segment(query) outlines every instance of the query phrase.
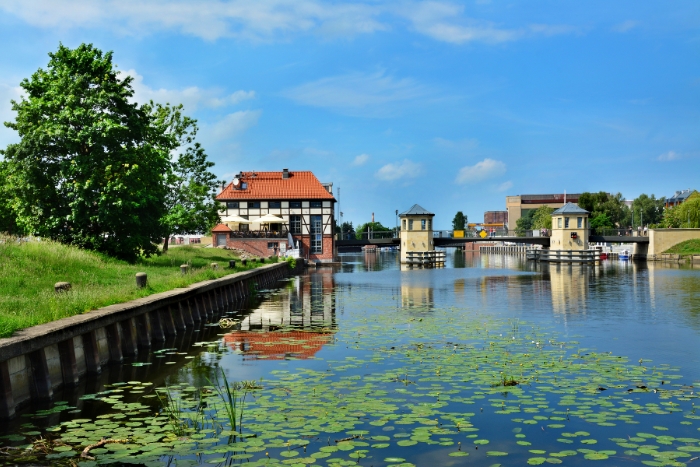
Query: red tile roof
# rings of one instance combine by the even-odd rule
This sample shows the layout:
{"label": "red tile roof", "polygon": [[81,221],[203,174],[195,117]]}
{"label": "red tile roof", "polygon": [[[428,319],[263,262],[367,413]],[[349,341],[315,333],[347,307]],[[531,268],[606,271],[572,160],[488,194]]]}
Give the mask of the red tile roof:
{"label": "red tile roof", "polygon": [[220,232],[231,232],[232,230],[227,225],[223,224],[219,224],[211,230],[215,233]]}
{"label": "red tile roof", "polygon": [[332,335],[328,333],[307,332],[301,331],[275,332],[264,332],[238,331],[225,334],[223,339],[233,350],[243,350],[244,358],[255,358],[259,356],[264,356],[269,359],[276,360],[283,359],[288,356],[304,359],[312,357],[326,344],[331,340]]}
{"label": "red tile roof", "polygon": [[244,172],[241,181],[247,184],[246,189],[235,189],[230,182],[215,198],[220,201],[235,200],[253,200],[290,199],[294,200],[309,199],[335,200],[334,196],[326,190],[311,171],[289,171],[289,179],[283,179],[281,172]]}

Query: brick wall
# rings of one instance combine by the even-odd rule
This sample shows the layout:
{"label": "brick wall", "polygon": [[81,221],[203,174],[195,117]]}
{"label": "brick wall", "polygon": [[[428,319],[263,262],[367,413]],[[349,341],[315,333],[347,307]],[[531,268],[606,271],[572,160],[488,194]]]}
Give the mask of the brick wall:
{"label": "brick wall", "polygon": [[228,247],[240,249],[245,251],[254,256],[265,257],[273,256],[275,251],[271,248],[267,248],[269,243],[276,243],[278,246],[277,251],[279,254],[279,242],[287,242],[283,239],[270,239],[266,238],[262,239],[234,239],[230,238],[226,241]]}

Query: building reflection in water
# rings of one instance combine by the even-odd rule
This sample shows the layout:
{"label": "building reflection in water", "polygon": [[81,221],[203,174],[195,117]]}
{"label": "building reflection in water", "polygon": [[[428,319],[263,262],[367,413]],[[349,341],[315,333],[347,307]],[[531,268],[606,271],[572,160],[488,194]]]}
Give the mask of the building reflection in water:
{"label": "building reflection in water", "polygon": [[585,314],[587,310],[587,303],[590,280],[595,274],[595,270],[598,266],[565,264],[555,263],[540,263],[541,270],[545,278],[549,277],[552,305],[554,313],[566,315],[576,313]]}
{"label": "building reflection in water", "polygon": [[407,274],[403,273],[401,276],[401,308],[411,308],[432,309],[434,305],[434,287],[432,283],[433,275],[426,271],[426,273],[419,276],[412,274]]}
{"label": "building reflection in water", "polygon": [[286,283],[286,287],[261,303],[258,308],[243,317],[236,327],[236,331],[224,334],[223,341],[234,350],[243,353],[244,358],[282,359],[292,357],[303,359],[313,357],[326,343],[330,342],[336,325],[335,316],[335,295],[333,291],[333,270],[324,268],[302,277],[297,277]]}

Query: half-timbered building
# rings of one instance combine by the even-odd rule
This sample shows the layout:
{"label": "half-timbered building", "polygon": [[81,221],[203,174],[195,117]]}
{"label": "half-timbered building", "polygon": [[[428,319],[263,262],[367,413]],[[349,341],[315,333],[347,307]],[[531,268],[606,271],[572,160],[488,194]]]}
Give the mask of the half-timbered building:
{"label": "half-timbered building", "polygon": [[[291,171],[285,169],[279,172],[240,172],[215,198],[220,204],[221,224],[214,228],[212,232],[214,246],[227,246],[241,249],[258,256],[267,256],[284,253],[290,246],[301,249],[301,256],[313,261],[332,261],[334,252],[334,212],[335,200],[332,190],[332,183],[321,183],[311,171]],[[290,234],[295,245],[289,245]]]}

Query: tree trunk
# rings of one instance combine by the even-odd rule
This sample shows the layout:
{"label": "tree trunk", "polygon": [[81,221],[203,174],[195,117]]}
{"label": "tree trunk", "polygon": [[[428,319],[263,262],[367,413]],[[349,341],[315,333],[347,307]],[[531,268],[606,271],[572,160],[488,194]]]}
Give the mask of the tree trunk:
{"label": "tree trunk", "polygon": [[170,235],[166,236],[163,245],[163,252],[167,252],[168,251],[169,243],[169,236]]}

